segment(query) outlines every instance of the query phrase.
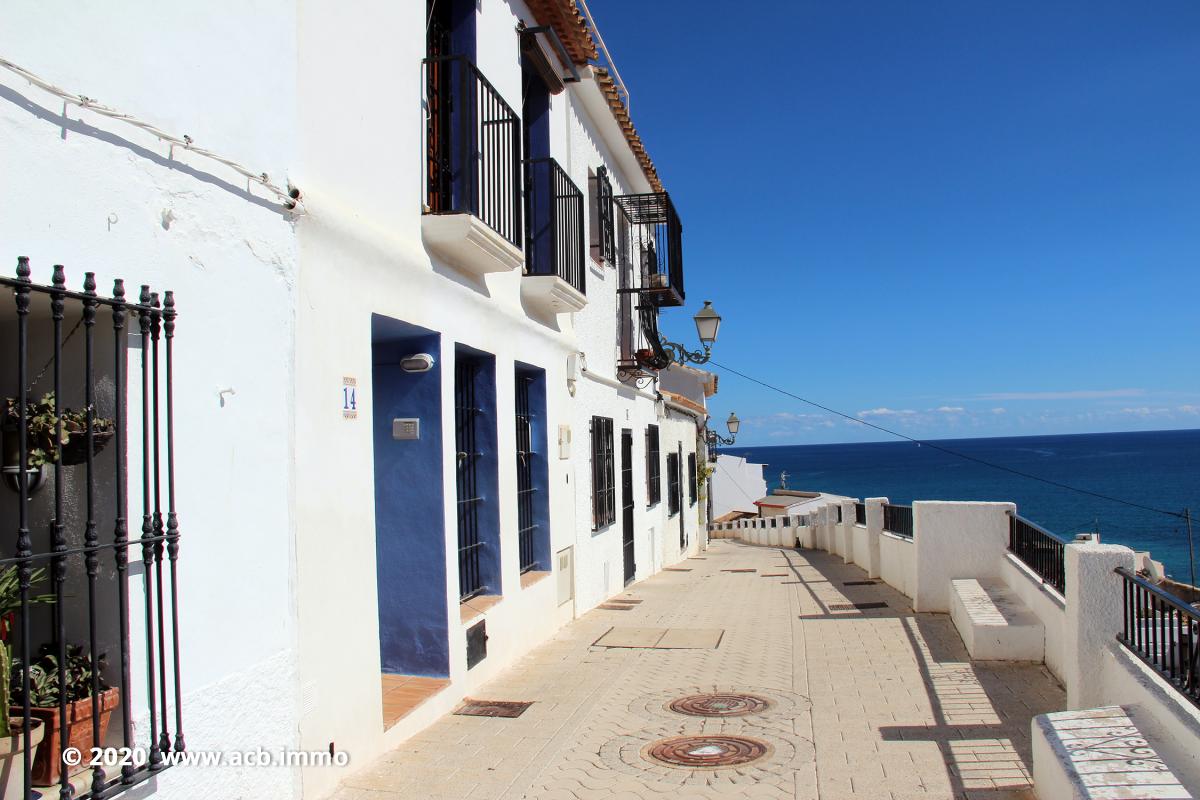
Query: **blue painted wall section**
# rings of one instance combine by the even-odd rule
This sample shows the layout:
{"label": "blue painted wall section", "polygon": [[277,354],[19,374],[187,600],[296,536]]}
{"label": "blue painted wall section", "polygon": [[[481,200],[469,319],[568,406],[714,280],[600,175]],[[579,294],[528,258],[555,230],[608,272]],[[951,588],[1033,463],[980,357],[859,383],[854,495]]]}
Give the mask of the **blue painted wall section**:
{"label": "blue painted wall section", "polygon": [[535,525],[533,540],[536,570],[547,571],[551,569],[548,466],[549,436],[546,415],[546,387],[545,370],[518,362],[515,366],[516,380],[529,380],[530,435],[532,451],[530,455],[533,493],[533,521]]}
{"label": "blue painted wall section", "polygon": [[[380,315],[373,315],[372,417],[374,461],[378,604],[382,669],[384,673],[440,677],[449,676],[446,548],[443,473],[442,400],[439,334]],[[392,439],[392,419],[414,417],[420,420],[420,440],[406,441]],[[399,365],[402,356],[426,352],[436,357],[433,369],[424,373],[405,373]]]}
{"label": "blue painted wall section", "polygon": [[478,454],[476,461],[476,491],[481,500],[477,505],[479,540],[484,546],[480,550],[480,573],[487,595],[503,595],[500,561],[500,522],[498,502],[498,462],[495,360],[493,355],[460,344],[456,346],[456,359],[474,361],[477,366],[474,393],[477,408],[475,438]]}

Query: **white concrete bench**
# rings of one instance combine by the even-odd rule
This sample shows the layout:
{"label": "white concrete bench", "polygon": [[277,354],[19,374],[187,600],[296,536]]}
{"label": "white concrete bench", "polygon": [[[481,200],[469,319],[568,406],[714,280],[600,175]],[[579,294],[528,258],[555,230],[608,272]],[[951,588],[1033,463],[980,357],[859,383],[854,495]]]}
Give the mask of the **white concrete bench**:
{"label": "white concrete bench", "polygon": [[1043,624],[1022,601],[1001,582],[984,579],[958,579],[951,581],[951,617],[972,659],[976,660],[1043,661],[1045,649],[1045,632]]}
{"label": "white concrete bench", "polygon": [[1036,716],[1032,722],[1033,775],[1035,793],[1043,800],[1191,800],[1194,796],[1184,787],[1132,721],[1123,707],[1113,706],[1094,709],[1053,713]]}

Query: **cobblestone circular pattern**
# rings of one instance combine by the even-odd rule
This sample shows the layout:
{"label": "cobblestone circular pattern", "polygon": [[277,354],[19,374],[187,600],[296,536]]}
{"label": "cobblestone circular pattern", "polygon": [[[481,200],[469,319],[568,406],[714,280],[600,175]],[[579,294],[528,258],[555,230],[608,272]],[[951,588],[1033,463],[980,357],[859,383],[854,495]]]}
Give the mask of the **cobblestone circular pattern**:
{"label": "cobblestone circular pattern", "polygon": [[772,705],[765,697],[747,693],[720,692],[690,695],[673,700],[667,704],[668,710],[682,714],[705,717],[727,717],[744,716],[764,712]]}
{"label": "cobblestone circular pattern", "polygon": [[766,742],[748,737],[718,734],[710,735],[674,737],[653,742],[645,747],[642,755],[660,763],[691,769],[712,769],[739,766],[753,762],[771,754],[773,748]]}

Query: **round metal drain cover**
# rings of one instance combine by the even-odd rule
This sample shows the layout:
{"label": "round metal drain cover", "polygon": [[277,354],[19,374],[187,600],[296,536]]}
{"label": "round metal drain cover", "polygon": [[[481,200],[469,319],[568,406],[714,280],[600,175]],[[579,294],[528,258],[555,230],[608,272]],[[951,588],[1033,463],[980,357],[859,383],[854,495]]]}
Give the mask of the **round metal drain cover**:
{"label": "round metal drain cover", "polygon": [[648,745],[644,752],[646,756],[658,762],[673,766],[692,768],[717,768],[743,765],[759,760],[773,751],[768,743],[748,737],[728,735],[702,735],[677,737],[659,740]]}
{"label": "round metal drain cover", "polygon": [[666,707],[671,711],[692,716],[715,717],[726,717],[743,716],[762,712],[769,708],[771,704],[767,699],[757,695],[745,693],[705,693],[679,698],[670,702]]}

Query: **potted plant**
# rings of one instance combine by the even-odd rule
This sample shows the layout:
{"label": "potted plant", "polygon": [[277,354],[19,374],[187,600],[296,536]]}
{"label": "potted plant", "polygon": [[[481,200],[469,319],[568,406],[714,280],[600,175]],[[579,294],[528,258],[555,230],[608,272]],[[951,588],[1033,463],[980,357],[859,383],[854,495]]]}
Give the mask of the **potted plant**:
{"label": "potted plant", "polygon": [[[21,719],[12,719],[9,692],[12,676],[12,663],[9,639],[14,615],[21,608],[19,576],[15,565],[0,573],[0,790],[0,797],[17,797],[25,794],[23,759],[25,741]],[[30,736],[31,756],[36,759],[39,745],[44,737],[45,725],[39,720],[32,718]],[[45,581],[46,569],[32,570],[30,581],[33,586]],[[36,595],[28,598],[29,603],[53,603],[54,595]]]}
{"label": "potted plant", "polygon": [[[55,396],[52,391],[36,401],[26,401],[26,436],[28,484],[30,493],[40,487],[44,481],[46,465],[56,463],[61,448],[62,465],[69,466],[85,463],[87,459],[87,425],[88,409],[74,410],[64,407],[59,415],[55,415]],[[19,400],[10,397],[5,400],[2,416],[3,446],[3,472],[6,483],[14,490],[19,490],[20,456],[19,432],[20,422]],[[116,434],[113,419],[93,415],[92,426],[93,453],[99,453]],[[60,417],[62,430],[61,440],[58,439]]]}
{"label": "potted plant", "polygon": [[[56,644],[45,644],[29,668],[29,701],[32,716],[42,722],[45,746],[34,757],[32,777],[36,785],[52,785],[59,782],[61,767],[58,756],[62,742],[87,754],[97,743],[93,736],[93,705],[92,701],[93,667],[100,672],[107,665],[103,653],[93,661],[80,646],[68,646],[66,652],[65,687],[61,683]],[[99,742],[104,742],[111,715],[119,701],[119,689],[109,686],[98,675],[99,701]],[[14,705],[23,703],[22,670],[19,660],[13,663],[10,692]],[[60,696],[65,693],[67,703],[65,730],[60,724]],[[71,774],[87,769],[86,763],[71,768]]]}

